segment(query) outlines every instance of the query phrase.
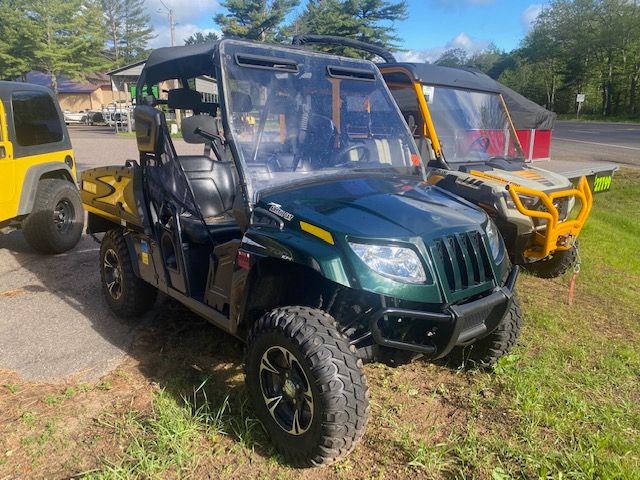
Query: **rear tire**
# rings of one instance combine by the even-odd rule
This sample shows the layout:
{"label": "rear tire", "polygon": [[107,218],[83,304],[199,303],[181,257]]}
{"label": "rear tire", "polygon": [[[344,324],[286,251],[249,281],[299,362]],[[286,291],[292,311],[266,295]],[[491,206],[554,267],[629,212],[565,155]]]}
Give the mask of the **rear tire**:
{"label": "rear tire", "polygon": [[577,243],[569,250],[556,251],[547,257],[538,261],[531,263],[525,265],[525,269],[529,272],[539,277],[548,279],[557,277],[562,275],[572,268],[577,261],[578,255],[577,250],[579,245]]}
{"label": "rear tire", "polygon": [[368,417],[368,386],[362,368],[362,361],[356,358],[354,347],[350,346],[347,338],[339,332],[334,319],[322,310],[298,306],[290,306],[276,309],[266,314],[255,323],[248,337],[246,360],[246,384],[257,415],[277,449],[295,466],[318,466],[332,463],[345,456],[355,447],[365,431]]}
{"label": "rear tire", "polygon": [[55,254],[67,251],[74,247],[80,240],[84,226],[84,213],[79,193],[74,184],[67,180],[57,179],[44,179],[39,181],[33,209],[22,224],[23,232],[26,240],[33,249],[43,254]]}
{"label": "rear tire", "polygon": [[522,321],[522,313],[519,298],[514,291],[511,305],[509,309],[505,314],[494,331],[487,336],[467,346],[455,347],[453,351],[449,354],[449,358],[457,365],[473,368],[475,367],[486,368],[492,367],[498,360],[509,353],[516,344],[520,334]]}
{"label": "rear tire", "polygon": [[103,294],[112,311],[119,317],[127,318],[140,316],[150,310],[154,304],[157,296],[157,289],[135,275],[132,262],[136,259],[132,259],[124,235],[124,229],[119,228],[108,231],[103,238],[100,250],[100,271]]}

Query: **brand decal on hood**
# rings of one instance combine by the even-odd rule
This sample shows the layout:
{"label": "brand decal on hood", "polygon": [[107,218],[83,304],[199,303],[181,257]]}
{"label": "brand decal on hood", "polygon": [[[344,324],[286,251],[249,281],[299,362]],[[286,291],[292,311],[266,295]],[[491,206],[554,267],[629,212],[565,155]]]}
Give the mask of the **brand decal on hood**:
{"label": "brand decal on hood", "polygon": [[513,173],[523,178],[529,179],[543,184],[547,186],[554,186],[554,183],[550,181],[535,171],[531,170],[523,169],[524,170],[514,171]]}
{"label": "brand decal on hood", "polygon": [[294,215],[282,209],[280,204],[279,204],[272,202],[270,203],[269,204],[269,211],[274,214],[288,221],[291,221],[294,217]]}

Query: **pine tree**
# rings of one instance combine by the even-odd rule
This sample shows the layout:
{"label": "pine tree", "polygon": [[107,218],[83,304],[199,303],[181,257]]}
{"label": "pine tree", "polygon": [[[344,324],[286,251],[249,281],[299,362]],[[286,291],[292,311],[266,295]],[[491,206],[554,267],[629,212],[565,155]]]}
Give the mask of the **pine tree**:
{"label": "pine tree", "polygon": [[107,38],[107,43],[108,49],[114,61],[117,63],[121,56],[120,50],[124,8],[123,7],[123,0],[102,0],[101,2],[104,14],[105,27],[108,33]]}
{"label": "pine tree", "polygon": [[205,35],[201,32],[197,32],[192,35],[184,40],[184,45],[190,45],[210,43],[217,41],[220,37],[214,32],[209,32]]}
{"label": "pine tree", "polygon": [[101,5],[95,0],[67,0],[63,2],[56,0],[34,0],[30,2],[27,14],[31,24],[31,32],[34,43],[34,55],[33,68],[47,73],[51,76],[51,87],[57,92],[57,75],[64,74],[77,78],[82,78],[89,74],[103,70],[109,64],[103,50],[106,41],[101,12]]}
{"label": "pine tree", "polygon": [[154,37],[153,30],[150,25],[150,16],[145,12],[144,0],[101,0],[105,24],[108,34],[107,46],[115,64],[123,64],[133,62],[147,56],[147,44]]}
{"label": "pine tree", "polygon": [[228,14],[217,14],[213,19],[221,28],[222,32],[225,36],[233,36],[262,41],[273,41],[280,37],[282,32],[282,24],[287,14],[298,5],[299,0],[225,0],[221,5],[227,10]]}
{"label": "pine tree", "polygon": [[[384,0],[309,0],[303,12],[288,29],[289,34],[309,34],[332,35],[347,37],[382,46],[393,50],[397,49],[396,43],[400,40],[396,33],[394,22],[406,19],[407,15],[407,5],[405,0],[396,2]],[[321,48],[341,55],[358,56],[369,56],[362,52],[342,47],[321,47]]]}
{"label": "pine tree", "polygon": [[12,80],[18,77],[23,77],[31,68],[33,61],[35,46],[31,31],[30,21],[26,14],[25,1],[21,0],[0,0],[0,79]]}
{"label": "pine tree", "polygon": [[147,46],[149,41],[155,37],[153,29],[150,25],[150,16],[146,13],[144,0],[121,0],[124,8],[123,17],[123,28],[121,38],[121,47],[123,59],[127,63],[136,61],[147,56],[148,51]]}

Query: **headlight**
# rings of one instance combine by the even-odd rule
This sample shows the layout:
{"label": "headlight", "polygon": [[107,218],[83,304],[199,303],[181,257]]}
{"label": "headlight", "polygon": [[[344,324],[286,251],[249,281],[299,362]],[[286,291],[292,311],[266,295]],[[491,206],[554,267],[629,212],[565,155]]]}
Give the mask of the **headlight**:
{"label": "headlight", "polygon": [[[534,196],[522,195],[518,195],[524,207],[528,209],[533,209],[538,202],[538,198]],[[507,191],[504,195],[507,207],[511,209],[516,209],[516,206],[511,196]]]}
{"label": "headlight", "polygon": [[427,281],[426,273],[418,256],[412,249],[395,246],[385,246],[354,243],[349,242],[349,245],[359,258],[370,268],[379,274],[397,281],[414,284],[423,283]]}
{"label": "headlight", "polygon": [[496,224],[489,218],[486,227],[486,233],[489,241],[489,245],[494,259],[498,258],[500,253],[501,239]]}

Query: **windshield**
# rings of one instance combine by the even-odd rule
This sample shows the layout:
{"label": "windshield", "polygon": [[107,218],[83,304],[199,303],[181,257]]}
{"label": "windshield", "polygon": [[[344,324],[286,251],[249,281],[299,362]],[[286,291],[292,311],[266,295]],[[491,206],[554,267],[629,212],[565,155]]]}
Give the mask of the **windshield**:
{"label": "windshield", "polygon": [[448,163],[475,162],[493,159],[497,157],[525,160],[499,94],[435,86],[424,86],[424,90],[428,92],[428,106],[443,153]]}
{"label": "windshield", "polygon": [[364,61],[338,58],[318,53],[228,41],[221,44],[224,90],[230,132],[239,151],[240,163],[253,202],[260,190],[316,178],[364,171],[383,174],[390,173],[424,175],[412,138],[396,106],[373,65]]}

